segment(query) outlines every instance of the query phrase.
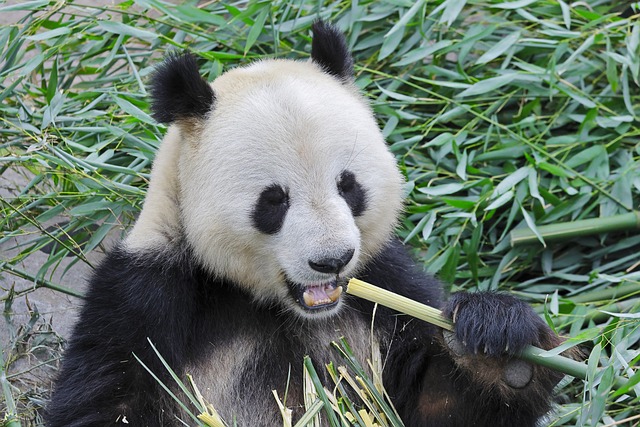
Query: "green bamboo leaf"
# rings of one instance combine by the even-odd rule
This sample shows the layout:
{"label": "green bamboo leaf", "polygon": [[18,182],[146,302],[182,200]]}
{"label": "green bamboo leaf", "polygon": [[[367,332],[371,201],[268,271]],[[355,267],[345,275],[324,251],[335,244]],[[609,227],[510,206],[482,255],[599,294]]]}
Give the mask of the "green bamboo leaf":
{"label": "green bamboo leaf", "polygon": [[542,356],[546,357],[551,356],[555,356],[559,355],[564,352],[583,343],[591,341],[602,335],[601,334],[601,330],[597,328],[590,328],[582,331],[578,333],[572,334],[570,338],[565,341],[560,345],[552,349],[548,350],[541,354]]}
{"label": "green bamboo leaf", "polygon": [[523,206],[520,206],[521,212],[529,229],[534,233],[536,237],[545,248],[546,248],[546,244],[536,225],[534,220],[533,219],[524,208]]}
{"label": "green bamboo leaf", "polygon": [[458,262],[460,257],[460,244],[455,244],[450,248],[451,250],[445,263],[442,268],[439,272],[439,277],[446,283],[454,283],[456,276],[456,271],[458,266]]}
{"label": "green bamboo leaf", "polygon": [[467,170],[468,155],[466,150],[464,150],[458,161],[458,163],[456,167],[456,173],[460,178],[461,180],[465,181],[467,178],[467,173],[466,168]]}
{"label": "green bamboo leaf", "polygon": [[156,124],[155,120],[150,116],[139,108],[127,100],[116,95],[115,94],[112,98],[120,108],[128,114],[134,117],[143,122],[154,125]]}
{"label": "green bamboo leaf", "polygon": [[[115,227],[116,221],[106,221],[99,226],[97,230],[93,231],[90,238],[87,242],[83,249],[85,253],[89,253],[101,243],[106,237],[109,232]],[[119,215],[108,215],[108,217],[113,217],[117,218]]]}
{"label": "green bamboo leaf", "polygon": [[447,0],[443,3],[446,5],[443,12],[439,22],[446,25],[448,28],[455,21],[465,5],[468,0]]}
{"label": "green bamboo leaf", "polygon": [[413,50],[408,53],[399,61],[392,65],[397,67],[411,64],[420,61],[424,60],[424,58],[434,54],[439,51],[448,47],[452,45],[454,41],[448,40],[442,40],[435,43],[426,45],[426,46]]}
{"label": "green bamboo leaf", "polygon": [[[423,237],[426,241],[426,239],[431,232],[434,222],[435,224],[436,215],[434,211],[432,211],[427,214],[423,216],[420,220],[407,236],[405,237],[404,242],[405,243],[409,242],[413,237],[426,228],[428,228],[427,237]],[[422,235],[424,236],[424,231]]]}
{"label": "green bamboo leaf", "polygon": [[521,33],[520,31],[515,31],[506,37],[502,39],[497,43],[490,49],[483,54],[475,63],[476,65],[481,64],[485,64],[495,59],[500,56],[516,44],[520,37]]}
{"label": "green bamboo leaf", "polygon": [[[640,370],[636,370],[636,372],[630,377],[627,385],[617,390],[611,395],[611,400],[624,394],[630,394],[629,392],[633,390],[633,387],[637,386],[640,382]],[[636,394],[637,396],[637,391]]]}
{"label": "green bamboo leaf", "polygon": [[416,102],[417,98],[410,96],[398,93],[388,89],[386,89],[381,86],[377,84],[376,84],[380,91],[389,97],[400,101],[409,102]]}
{"label": "green bamboo leaf", "polygon": [[532,4],[538,1],[539,0],[518,0],[520,1],[509,2],[505,2],[498,4],[492,4],[491,7],[501,9],[507,9],[509,10],[514,9],[518,9],[523,8]]}
{"label": "green bamboo leaf", "polygon": [[154,33],[149,31],[136,28],[120,22],[110,21],[98,21],[98,26],[107,32],[112,33],[118,35],[126,35],[138,38],[145,40],[155,40],[159,36]]}
{"label": "green bamboo leaf", "polygon": [[634,104],[631,97],[630,90],[629,80],[627,70],[626,68],[623,68],[622,76],[621,76],[623,99],[628,112],[633,116],[637,118],[638,117],[636,114]]}
{"label": "green bamboo leaf", "polygon": [[559,177],[571,178],[575,175],[573,173],[562,168],[546,162],[538,162],[537,167]]}
{"label": "green bamboo leaf", "polygon": [[62,36],[71,33],[71,28],[64,26],[66,27],[61,27],[48,31],[31,36],[25,37],[27,40],[36,41],[41,41],[48,40],[53,38]]}
{"label": "green bamboo leaf", "polygon": [[617,317],[623,319],[640,319],[640,313],[615,313],[603,310],[600,310],[600,311],[613,317]]}
{"label": "green bamboo leaf", "polygon": [[595,108],[598,106],[583,92],[579,91],[579,90],[564,83],[559,84],[561,85],[556,86],[558,89],[584,106],[589,109]]}
{"label": "green bamboo leaf", "polygon": [[0,7],[0,12],[20,11],[29,10],[38,10],[45,6],[51,2],[48,0],[35,0],[33,1],[21,2],[17,4]]}
{"label": "green bamboo leaf", "polygon": [[[617,91],[619,84],[618,72],[616,62],[610,55],[605,55],[606,67],[606,75],[609,82],[612,90],[615,94]],[[607,38],[607,51],[611,51],[611,43],[609,38]]]}
{"label": "green bamboo leaf", "polygon": [[451,194],[455,193],[463,189],[465,185],[458,183],[451,183],[437,186],[423,187],[418,187],[417,190],[422,193],[431,196],[439,196]]}
{"label": "green bamboo leaf", "polygon": [[591,161],[596,158],[600,156],[607,156],[606,149],[601,145],[596,145],[580,151],[572,157],[568,159],[565,163],[566,167],[574,169],[583,164]]}
{"label": "green bamboo leaf", "polygon": [[557,72],[562,75],[572,64],[575,60],[594,44],[595,40],[595,35],[591,35],[582,43],[580,47],[573,52],[565,62],[557,67]]}
{"label": "green bamboo leaf", "polygon": [[558,2],[560,6],[565,26],[568,29],[570,29],[571,25],[570,7],[562,0],[558,0]]}
{"label": "green bamboo leaf", "polygon": [[618,63],[627,67],[628,68],[632,68],[633,66],[633,61],[627,57],[615,52],[616,51],[606,51],[608,52],[604,52],[605,56],[612,59],[613,60]]}
{"label": "green bamboo leaf", "polygon": [[546,201],[541,197],[538,187],[538,177],[536,169],[532,168],[529,168],[528,182],[529,186],[529,191],[531,196],[536,199],[544,206]]}
{"label": "green bamboo leaf", "polygon": [[483,210],[488,211],[496,209],[502,206],[507,203],[511,200],[513,199],[515,193],[511,190],[509,190],[497,198]]}
{"label": "green bamboo leaf", "polygon": [[45,56],[41,53],[39,53],[26,62],[22,67],[19,73],[23,76],[29,75],[34,69],[42,64],[45,60]]}
{"label": "green bamboo leaf", "polygon": [[244,52],[245,56],[249,51],[257,39],[260,34],[263,30],[265,22],[270,10],[270,5],[268,2],[263,8],[251,27],[245,45]]}
{"label": "green bamboo leaf", "polygon": [[432,233],[437,216],[437,212],[433,211],[431,212],[430,212],[428,220],[425,224],[422,230],[422,237],[424,241],[428,240]]}
{"label": "green bamboo leaf", "polygon": [[511,189],[520,182],[529,176],[529,166],[524,167],[520,168],[512,173],[500,182],[495,188],[493,192],[491,197],[494,198],[499,196]]}
{"label": "green bamboo leaf", "polygon": [[443,268],[454,252],[454,247],[450,245],[445,251],[426,267],[427,272],[431,274],[436,275]]}
{"label": "green bamboo leaf", "polygon": [[378,60],[382,60],[390,55],[395,51],[402,40],[404,35],[404,27],[399,31],[395,31],[389,35],[384,37],[383,42],[378,55]]}
{"label": "green bamboo leaf", "polygon": [[638,49],[640,45],[640,25],[636,22],[632,25],[630,34],[627,35],[626,39],[626,43],[629,53],[637,59]]}
{"label": "green bamboo leaf", "polygon": [[75,207],[70,210],[69,213],[72,216],[89,216],[99,211],[107,210],[109,209],[109,205],[103,201],[97,201],[95,202],[85,203]]}
{"label": "green bamboo leaf", "polygon": [[389,37],[393,34],[400,29],[404,29],[409,22],[418,12],[421,7],[423,7],[426,2],[425,0],[417,0],[419,1],[414,1],[412,6],[407,10],[393,27],[385,34],[385,38]]}
{"label": "green bamboo leaf", "polygon": [[58,89],[58,62],[57,57],[53,62],[51,66],[51,70],[47,84],[46,99],[50,104]]}
{"label": "green bamboo leaf", "polygon": [[437,80],[426,79],[421,77],[411,76],[414,80],[426,83],[435,86],[445,87],[452,88],[461,89],[465,89],[471,86],[470,84],[466,83]]}
{"label": "green bamboo leaf", "polygon": [[474,209],[477,204],[477,200],[468,200],[449,198],[442,198],[442,201],[448,205],[456,208],[462,210],[469,211]]}
{"label": "green bamboo leaf", "polygon": [[215,25],[221,27],[225,26],[228,22],[221,16],[208,11],[186,4],[176,6],[176,10],[179,11],[183,18],[188,18],[184,21],[191,22],[206,23]]}
{"label": "green bamboo leaf", "polygon": [[511,83],[520,77],[517,73],[508,73],[495,77],[482,80],[472,85],[472,86],[456,95],[456,97],[465,97],[483,94],[496,90]]}

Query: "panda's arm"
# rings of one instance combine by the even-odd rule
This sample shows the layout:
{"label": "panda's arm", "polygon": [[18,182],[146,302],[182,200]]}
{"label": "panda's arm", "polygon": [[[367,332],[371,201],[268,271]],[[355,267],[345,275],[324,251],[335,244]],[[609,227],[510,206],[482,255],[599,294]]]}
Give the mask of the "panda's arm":
{"label": "panda's arm", "polygon": [[[176,258],[128,254],[125,250],[118,248],[107,256],[90,281],[85,302],[72,338],[68,345],[52,398],[47,407],[46,416],[48,426],[138,425],[142,426],[173,425],[175,420],[169,396],[135,358],[134,354],[166,384],[171,387],[175,384],[149,344],[150,339],[168,363],[179,372],[190,348],[190,326],[194,321],[194,296],[186,281],[194,280],[185,266]],[[146,419],[151,414],[155,414],[152,419]]]}
{"label": "panda's arm", "polygon": [[550,349],[560,341],[530,307],[517,299],[506,295],[487,293],[456,293],[446,302],[442,302],[442,286],[437,280],[422,273],[398,241],[393,241],[370,263],[361,277],[365,280],[392,291],[443,310],[448,317],[456,317],[456,335],[443,336],[442,331],[425,323],[378,307],[375,323],[382,332],[382,342],[388,342],[383,357],[385,364],[385,384],[407,426],[420,425],[535,425],[537,419],[549,410],[553,388],[560,378],[558,374],[544,368],[528,365],[511,356],[515,352],[530,344]]}

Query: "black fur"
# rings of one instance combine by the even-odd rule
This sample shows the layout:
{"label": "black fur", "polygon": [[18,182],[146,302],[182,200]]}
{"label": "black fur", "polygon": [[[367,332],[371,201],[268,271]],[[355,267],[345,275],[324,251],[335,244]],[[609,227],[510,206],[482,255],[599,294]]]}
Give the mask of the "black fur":
{"label": "black fur", "polygon": [[289,207],[289,197],[287,191],[277,184],[273,184],[265,188],[261,193],[252,212],[251,217],[254,225],[257,229],[266,234],[275,234],[279,232],[284,222],[285,217]]}
{"label": "black fur", "polygon": [[339,193],[344,198],[351,210],[353,215],[356,217],[363,214],[367,207],[366,192],[356,179],[355,175],[349,171],[343,171],[340,177],[340,180],[338,184]]}
{"label": "black fur", "polygon": [[[524,303],[511,295],[492,293],[458,293],[451,296],[443,311],[445,315],[456,322],[455,335],[464,343],[468,350],[476,354],[486,353],[492,356],[499,356],[508,352],[517,354],[531,343],[531,337],[539,336],[546,326],[540,317]],[[513,328],[514,323],[520,326],[517,328]]]}
{"label": "black fur", "polygon": [[346,82],[353,80],[353,60],[344,36],[338,29],[331,25],[322,21],[315,21],[312,27],[313,35],[311,57],[314,62],[322,67],[324,71]]}
{"label": "black fur", "polygon": [[154,119],[161,123],[168,124],[177,120],[193,118],[200,119],[204,118],[213,107],[215,95],[209,83],[200,76],[195,56],[189,53],[170,54],[156,70],[152,78],[151,85],[152,109]]}
{"label": "black fur", "polygon": [[[168,395],[133,356],[137,356],[167,385],[175,384],[149,345],[149,339],[179,376],[184,377],[186,366],[211,359],[216,349],[224,347],[232,338],[259,331],[260,343],[251,363],[233,374],[239,384],[251,384],[236,405],[258,405],[260,411],[278,411],[269,391],[276,388],[283,393],[289,373],[291,385],[301,384],[302,358],[319,347],[313,340],[319,331],[333,330],[331,320],[294,321],[278,308],[258,308],[235,284],[213,277],[196,264],[188,249],[174,249],[165,253],[135,254],[118,247],[108,255],[94,274],[78,324],[66,351],[63,365],[46,416],[48,426],[110,426],[125,417],[129,425],[142,426],[180,425],[174,418],[179,411]],[[543,387],[504,395],[477,382],[472,374],[459,369],[441,343],[438,330],[427,324],[379,306],[374,321],[385,363],[384,378],[387,389],[408,426],[484,425],[489,426],[533,426],[537,418],[549,408],[550,391],[557,379],[542,371]],[[392,242],[366,266],[361,277],[382,287],[436,307],[441,307],[441,285],[433,279],[421,273],[398,242]],[[507,312],[513,304],[499,296],[485,295],[480,307],[475,297],[452,300],[465,306],[457,320],[463,330],[470,330],[480,317],[486,322],[486,304],[503,304]],[[508,336],[528,335],[539,327],[532,311],[515,304],[522,315],[518,322],[500,324]],[[372,304],[347,296],[349,307],[338,314],[350,323],[359,318],[371,322]],[[230,420],[235,408],[217,408]],[[534,332],[527,343],[540,341]],[[492,333],[485,338],[493,341],[497,336]],[[500,309],[490,314],[501,315],[505,311]],[[317,369],[329,384],[323,369]],[[314,360],[321,367],[324,360]]]}

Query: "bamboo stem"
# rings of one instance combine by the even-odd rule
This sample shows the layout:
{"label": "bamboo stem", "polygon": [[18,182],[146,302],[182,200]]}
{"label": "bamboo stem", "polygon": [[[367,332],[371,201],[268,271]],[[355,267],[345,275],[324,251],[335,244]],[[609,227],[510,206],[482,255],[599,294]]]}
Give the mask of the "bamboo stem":
{"label": "bamboo stem", "polygon": [[349,281],[346,292],[372,302],[378,303],[384,306],[427,322],[449,331],[453,331],[453,323],[442,316],[442,312],[435,308],[417,302],[411,299],[373,285],[358,279],[353,278]]}
{"label": "bamboo stem", "polygon": [[[634,211],[629,213],[608,217],[604,217],[561,223],[538,226],[537,230],[545,242],[554,241],[610,232],[618,231],[635,230],[640,229],[640,211]],[[540,242],[534,232],[528,228],[522,228],[511,231],[510,236],[511,247],[515,246]]]}
{"label": "bamboo stem", "polygon": [[640,293],[640,283],[625,283],[621,284],[618,284],[614,286],[609,286],[604,288],[585,292],[571,296],[571,301],[577,304],[580,303],[592,303],[600,301],[614,300],[618,301]]}
{"label": "bamboo stem", "polygon": [[[448,330],[453,330],[453,323],[442,316],[442,311],[370,284],[358,279],[351,279],[348,284],[347,293],[384,306],[419,319]],[[545,350],[530,345],[518,356],[522,359],[586,381],[588,377],[587,365],[583,363],[558,355],[547,355]],[[614,388],[621,388],[626,386],[629,381],[625,378],[617,376],[614,383]]]}
{"label": "bamboo stem", "polygon": [[35,285],[35,289],[40,288],[46,288],[72,296],[80,298],[84,298],[83,294],[72,289],[59,285],[57,285],[47,280],[38,278],[35,276],[16,268],[8,263],[0,263],[0,271],[4,270],[9,272],[16,276],[26,280],[32,281]]}

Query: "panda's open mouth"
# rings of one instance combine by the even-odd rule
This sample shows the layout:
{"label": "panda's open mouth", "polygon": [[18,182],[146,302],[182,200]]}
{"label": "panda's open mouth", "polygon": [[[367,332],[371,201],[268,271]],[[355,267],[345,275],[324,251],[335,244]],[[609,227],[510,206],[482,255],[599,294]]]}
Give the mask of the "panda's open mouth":
{"label": "panda's open mouth", "polygon": [[341,295],[343,290],[342,286],[338,285],[338,281],[336,280],[330,282],[326,282],[306,284],[296,284],[290,283],[290,288],[297,303],[306,310],[317,310],[330,308],[338,304]]}

